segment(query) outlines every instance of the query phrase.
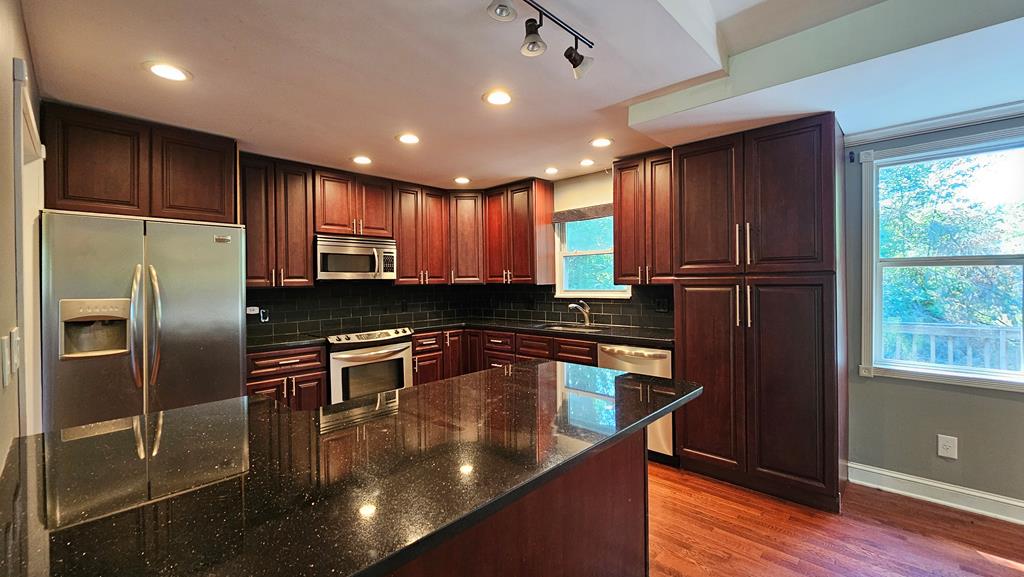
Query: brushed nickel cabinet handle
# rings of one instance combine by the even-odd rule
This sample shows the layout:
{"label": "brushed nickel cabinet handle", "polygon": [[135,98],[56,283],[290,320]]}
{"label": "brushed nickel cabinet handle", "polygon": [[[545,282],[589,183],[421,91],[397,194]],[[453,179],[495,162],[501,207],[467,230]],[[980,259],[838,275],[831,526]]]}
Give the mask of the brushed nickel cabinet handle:
{"label": "brushed nickel cabinet handle", "polygon": [[418,362],[418,357],[414,357],[413,360],[413,371],[418,373],[418,366],[419,360]]}
{"label": "brushed nickel cabinet handle", "polygon": [[738,266],[741,264],[740,257],[740,224],[736,222],[735,229],[735,265]]}
{"label": "brushed nickel cabinet handle", "polygon": [[445,335],[445,345],[446,347],[450,347],[450,333],[446,332]]}
{"label": "brushed nickel cabinet handle", "polygon": [[638,265],[638,284],[643,284],[642,267]]}
{"label": "brushed nickel cabinet handle", "polygon": [[745,231],[746,253],[746,264],[749,265],[751,264],[751,248],[750,227],[750,223],[746,221],[745,226]]}
{"label": "brushed nickel cabinet handle", "polygon": [[752,308],[750,292],[750,285],[746,285],[746,301],[747,323],[748,328],[752,326],[752,317],[751,308]]}
{"label": "brushed nickel cabinet handle", "polygon": [[293,358],[291,359],[287,359],[278,361],[278,365],[288,365],[298,363],[302,361],[302,359],[300,358]]}
{"label": "brushed nickel cabinet handle", "polygon": [[352,231],[353,234],[357,234],[357,222],[355,218],[353,218],[351,227]]}
{"label": "brushed nickel cabinet handle", "polygon": [[735,303],[736,325],[738,328],[741,324],[740,299],[740,286],[738,283],[735,287]]}
{"label": "brushed nickel cabinet handle", "polygon": [[646,283],[650,285],[651,280],[650,271],[650,267],[648,264],[646,267]]}
{"label": "brushed nickel cabinet handle", "polygon": [[363,234],[364,224],[364,223],[363,219],[360,218],[358,222],[359,224],[359,234]]}
{"label": "brushed nickel cabinet handle", "polygon": [[284,267],[280,268],[280,277],[279,275],[280,282],[280,286],[283,287],[285,286],[285,280]]}
{"label": "brushed nickel cabinet handle", "polygon": [[489,342],[495,344],[504,344],[504,341],[499,339],[495,339],[491,338],[493,339],[489,339]]}
{"label": "brushed nickel cabinet handle", "polygon": [[455,284],[454,277],[454,271],[455,270],[451,269],[450,274],[450,284]]}
{"label": "brushed nickel cabinet handle", "polygon": [[293,398],[296,396],[296,377],[291,377],[291,394]]}
{"label": "brushed nickel cabinet handle", "polygon": [[420,346],[421,345],[431,345],[436,344],[436,338],[432,338],[430,339],[426,339],[419,341]]}
{"label": "brushed nickel cabinet handle", "polygon": [[282,395],[284,400],[288,400],[288,379],[287,377],[283,379],[282,388]]}

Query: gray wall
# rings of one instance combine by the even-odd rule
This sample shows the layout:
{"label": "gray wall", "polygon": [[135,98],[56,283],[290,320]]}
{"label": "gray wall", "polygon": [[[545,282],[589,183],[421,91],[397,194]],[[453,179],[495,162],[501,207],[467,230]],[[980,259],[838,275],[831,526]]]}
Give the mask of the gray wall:
{"label": "gray wall", "polygon": [[[850,461],[1024,500],[1024,389],[1017,393],[899,379],[859,377],[857,368],[861,361],[862,239],[862,184],[860,164],[846,164],[847,283],[848,299]],[[868,144],[846,149],[855,152],[868,149],[879,150],[985,131],[1024,125],[1024,118],[1009,120]],[[936,433],[959,437],[959,461],[949,461],[936,456]]]}
{"label": "gray wall", "polygon": [[[13,105],[13,58],[17,57],[29,61],[28,47],[19,0],[0,0],[0,154],[0,334],[6,334],[17,325],[15,246],[15,223],[13,143],[14,120]],[[19,412],[18,387],[13,385],[0,390],[0,467],[6,457],[12,439],[19,434]]]}

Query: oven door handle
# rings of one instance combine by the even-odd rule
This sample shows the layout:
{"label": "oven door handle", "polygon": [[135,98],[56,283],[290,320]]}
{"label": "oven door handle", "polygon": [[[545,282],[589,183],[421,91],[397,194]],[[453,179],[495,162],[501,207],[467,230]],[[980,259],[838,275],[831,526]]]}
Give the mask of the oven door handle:
{"label": "oven door handle", "polygon": [[409,343],[404,345],[381,350],[370,353],[357,353],[353,354],[337,353],[331,354],[331,359],[359,363],[374,362],[404,351],[409,349],[411,346]]}

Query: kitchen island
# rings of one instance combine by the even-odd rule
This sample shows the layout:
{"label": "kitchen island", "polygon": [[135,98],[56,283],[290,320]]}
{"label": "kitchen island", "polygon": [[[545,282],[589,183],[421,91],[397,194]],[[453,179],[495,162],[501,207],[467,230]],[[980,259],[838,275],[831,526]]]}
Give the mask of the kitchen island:
{"label": "kitchen island", "polygon": [[293,411],[269,399],[231,399],[81,431],[63,431],[19,440],[14,457],[21,466],[5,471],[1,486],[18,485],[13,504],[2,503],[14,538],[6,554],[7,574],[66,576],[120,575],[293,576],[562,575],[636,577],[647,575],[646,457],[644,426],[697,397],[703,390],[697,385],[573,364],[548,361],[531,361],[356,400],[311,412]]}

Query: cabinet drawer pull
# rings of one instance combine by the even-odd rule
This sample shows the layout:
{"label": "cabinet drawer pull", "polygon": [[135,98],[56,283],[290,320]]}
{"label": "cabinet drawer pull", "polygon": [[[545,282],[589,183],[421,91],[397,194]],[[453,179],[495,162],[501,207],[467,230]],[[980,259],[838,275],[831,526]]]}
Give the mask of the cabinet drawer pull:
{"label": "cabinet drawer pull", "polygon": [[431,345],[436,344],[436,338],[430,338],[432,339],[427,339],[422,340],[417,344],[424,345]]}
{"label": "cabinet drawer pull", "polygon": [[491,343],[498,344],[506,344],[506,342],[504,340],[500,339],[494,339],[493,338],[489,339],[490,344]]}
{"label": "cabinet drawer pull", "polygon": [[642,267],[643,266],[638,266],[638,284],[643,284]]}
{"label": "cabinet drawer pull", "polygon": [[303,358],[293,358],[291,359],[287,359],[278,361],[278,365],[288,365],[295,364],[301,362],[302,362]]}
{"label": "cabinet drawer pull", "polygon": [[492,363],[494,362],[490,363],[490,367],[499,368],[504,366],[503,364],[497,363]]}
{"label": "cabinet drawer pull", "polygon": [[745,226],[745,231],[746,253],[746,264],[749,265],[751,264],[751,248],[750,227],[750,223],[746,221]]}

